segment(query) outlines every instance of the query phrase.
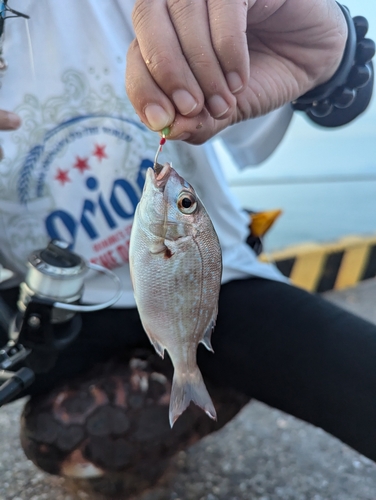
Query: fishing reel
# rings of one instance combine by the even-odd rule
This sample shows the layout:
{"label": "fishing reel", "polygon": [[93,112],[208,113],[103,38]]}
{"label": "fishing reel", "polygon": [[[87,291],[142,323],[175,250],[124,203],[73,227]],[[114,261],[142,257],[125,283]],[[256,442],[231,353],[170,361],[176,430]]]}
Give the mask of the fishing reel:
{"label": "fishing reel", "polygon": [[[9,341],[0,351],[0,402],[0,406],[8,402],[34,381],[35,373],[48,372],[54,365],[60,351],[69,345],[77,336],[81,329],[82,322],[80,313],[101,310],[114,304],[119,298],[122,292],[121,282],[113,272],[101,266],[87,262],[78,255],[72,252],[65,242],[55,240],[50,242],[46,248],[33,252],[28,259],[28,270],[24,280],[19,287],[18,312],[12,317],[6,311],[4,316],[5,303],[0,305],[3,311],[2,320],[7,317]],[[84,280],[90,269],[105,274],[115,282],[117,290],[113,298],[100,304],[88,305],[80,304],[84,286]],[[21,362],[27,366],[20,367]]]}

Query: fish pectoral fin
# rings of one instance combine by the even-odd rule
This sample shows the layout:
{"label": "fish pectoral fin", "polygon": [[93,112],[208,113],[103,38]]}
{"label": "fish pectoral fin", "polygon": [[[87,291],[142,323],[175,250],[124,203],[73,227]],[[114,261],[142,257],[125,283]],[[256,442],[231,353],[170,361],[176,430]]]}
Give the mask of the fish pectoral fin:
{"label": "fish pectoral fin", "polygon": [[192,371],[183,373],[175,370],[171,392],[169,414],[171,428],[182,413],[183,413],[190,403],[192,401],[204,410],[207,415],[214,420],[218,419],[216,413],[213,403],[207,390],[200,371],[196,365]]}
{"label": "fish pectoral fin", "polygon": [[149,249],[150,253],[155,254],[165,253],[165,252],[167,248],[163,241],[159,241],[161,242],[151,244]]}
{"label": "fish pectoral fin", "polygon": [[203,337],[200,342],[205,346],[207,350],[214,353],[214,350],[211,343],[211,336],[215,325],[215,321],[212,321],[208,328],[205,332]]}
{"label": "fish pectoral fin", "polygon": [[150,252],[154,255],[158,255],[163,254],[163,256],[167,259],[171,258],[174,254],[174,253],[169,246],[168,246],[163,243],[157,243],[150,246]]}

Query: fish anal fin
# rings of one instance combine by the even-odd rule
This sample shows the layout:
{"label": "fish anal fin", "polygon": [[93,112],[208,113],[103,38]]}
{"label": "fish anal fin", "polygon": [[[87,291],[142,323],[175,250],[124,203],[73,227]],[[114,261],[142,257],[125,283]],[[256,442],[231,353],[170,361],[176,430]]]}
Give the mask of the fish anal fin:
{"label": "fish anal fin", "polygon": [[171,427],[172,427],[181,414],[187,409],[191,401],[204,410],[207,415],[214,420],[218,419],[216,413],[213,403],[207,390],[200,371],[197,366],[192,371],[188,372],[179,372],[175,370],[172,387],[170,401],[169,417]]}
{"label": "fish anal fin", "polygon": [[163,359],[164,359],[164,355],[165,347],[156,339],[150,335],[148,334],[149,339],[155,350],[159,356]]}

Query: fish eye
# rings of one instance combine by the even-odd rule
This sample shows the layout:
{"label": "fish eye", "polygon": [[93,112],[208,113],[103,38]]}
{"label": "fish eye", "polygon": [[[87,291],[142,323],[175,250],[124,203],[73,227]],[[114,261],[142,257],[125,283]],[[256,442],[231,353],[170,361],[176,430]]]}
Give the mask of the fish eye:
{"label": "fish eye", "polygon": [[191,214],[195,212],[197,208],[197,201],[195,197],[190,193],[186,192],[182,192],[179,197],[177,201],[177,205],[180,212],[184,214]]}

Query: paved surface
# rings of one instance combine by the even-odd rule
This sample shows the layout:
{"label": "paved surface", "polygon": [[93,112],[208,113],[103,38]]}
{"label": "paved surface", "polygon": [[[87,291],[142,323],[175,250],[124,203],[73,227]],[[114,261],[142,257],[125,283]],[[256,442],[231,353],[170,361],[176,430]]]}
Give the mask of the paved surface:
{"label": "paved surface", "polygon": [[376,279],[371,280],[368,280],[362,283],[357,287],[347,289],[340,292],[331,292],[323,294],[323,296],[340,306],[376,324]]}
{"label": "paved surface", "polygon": [[[376,464],[361,456],[337,440],[320,430],[257,402],[253,401],[228,425],[221,431],[208,437],[178,456],[175,470],[164,485],[142,496],[138,500],[368,500],[376,500]],[[64,479],[46,475],[35,468],[24,456],[18,441],[19,415],[24,402],[17,402],[0,410],[0,500],[56,500],[93,499],[93,495],[83,491],[72,492],[70,485]],[[325,294],[328,299],[376,323],[376,281],[372,280],[350,290]]]}

